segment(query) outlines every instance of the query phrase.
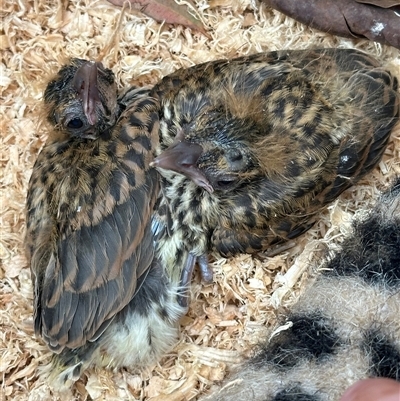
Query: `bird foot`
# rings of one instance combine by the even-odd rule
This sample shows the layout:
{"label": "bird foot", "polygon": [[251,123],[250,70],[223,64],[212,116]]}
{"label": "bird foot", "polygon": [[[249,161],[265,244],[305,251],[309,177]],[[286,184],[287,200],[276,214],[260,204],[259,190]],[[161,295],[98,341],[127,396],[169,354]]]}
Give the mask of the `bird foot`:
{"label": "bird foot", "polygon": [[199,256],[196,256],[191,253],[189,253],[185,264],[183,269],[180,282],[181,292],[178,296],[178,302],[180,306],[184,307],[188,307],[189,301],[188,303],[189,297],[188,290],[193,274],[194,269],[196,262],[199,266],[202,280],[207,284],[211,283],[213,279],[213,271],[208,262],[208,258],[207,254],[203,254]]}

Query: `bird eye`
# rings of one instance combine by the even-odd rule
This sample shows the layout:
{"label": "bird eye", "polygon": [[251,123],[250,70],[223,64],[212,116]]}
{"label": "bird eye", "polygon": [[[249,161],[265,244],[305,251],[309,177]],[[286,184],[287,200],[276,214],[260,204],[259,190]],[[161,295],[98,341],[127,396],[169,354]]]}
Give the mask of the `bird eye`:
{"label": "bird eye", "polygon": [[227,191],[236,187],[236,180],[218,180],[215,184],[215,189],[219,189],[223,191]]}
{"label": "bird eye", "polygon": [[77,129],[81,128],[83,127],[83,123],[81,119],[77,118],[73,118],[75,119],[70,120],[67,125],[68,128]]}
{"label": "bird eye", "polygon": [[240,150],[236,149],[233,149],[226,153],[226,161],[229,168],[232,171],[238,172],[239,171],[243,171],[247,169],[248,159]]}
{"label": "bird eye", "polygon": [[243,159],[243,155],[241,153],[237,152],[236,154],[236,152],[234,153],[229,155],[229,159],[231,162],[235,162],[240,161]]}
{"label": "bird eye", "polygon": [[227,187],[231,185],[234,181],[232,180],[219,180],[218,182],[217,180],[217,185],[222,189]]}

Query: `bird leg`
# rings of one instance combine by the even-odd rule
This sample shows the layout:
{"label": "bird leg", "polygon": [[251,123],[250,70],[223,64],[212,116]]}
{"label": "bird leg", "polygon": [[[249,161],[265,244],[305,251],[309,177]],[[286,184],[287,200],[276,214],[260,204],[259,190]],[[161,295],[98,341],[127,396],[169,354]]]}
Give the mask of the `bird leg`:
{"label": "bird leg", "polygon": [[188,291],[191,280],[196,262],[198,263],[202,280],[206,283],[211,283],[213,276],[213,272],[208,263],[208,258],[206,254],[198,256],[193,255],[190,251],[187,258],[181,275],[180,286],[182,288],[181,292],[178,297],[178,303],[183,307],[188,307],[188,303],[189,297]]}
{"label": "bird leg", "polygon": [[96,103],[101,103],[99,94],[97,78],[98,76],[98,65],[101,63],[93,62],[87,62],[80,67],[76,72],[72,83],[75,90],[76,90],[82,101],[83,109],[86,117],[90,125],[94,125],[97,121],[96,108]]}
{"label": "bird leg", "polygon": [[213,271],[209,264],[208,258],[207,254],[203,254],[197,257],[197,262],[199,266],[202,280],[207,284],[211,283],[213,280]]}

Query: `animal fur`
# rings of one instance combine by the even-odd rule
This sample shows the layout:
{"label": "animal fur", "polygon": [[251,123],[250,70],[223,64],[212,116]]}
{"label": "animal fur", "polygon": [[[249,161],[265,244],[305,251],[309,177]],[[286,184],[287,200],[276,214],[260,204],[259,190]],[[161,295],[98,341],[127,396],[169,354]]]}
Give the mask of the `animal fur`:
{"label": "animal fur", "polygon": [[[343,242],[341,250],[322,266],[322,273],[304,293],[278,326],[274,328],[268,341],[260,347],[258,354],[248,361],[223,383],[220,389],[203,400],[212,401],[230,401],[244,399],[255,401],[337,401],[347,388],[356,381],[369,377],[385,377],[400,380],[400,179],[384,194],[367,217],[355,221],[352,234]],[[281,331],[276,329],[285,325],[288,329]]]}

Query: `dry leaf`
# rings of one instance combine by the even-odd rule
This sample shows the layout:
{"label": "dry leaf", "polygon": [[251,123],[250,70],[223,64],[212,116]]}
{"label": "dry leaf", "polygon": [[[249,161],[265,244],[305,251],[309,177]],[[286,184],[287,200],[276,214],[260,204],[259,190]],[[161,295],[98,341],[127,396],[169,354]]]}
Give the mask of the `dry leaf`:
{"label": "dry leaf", "polygon": [[356,0],[356,2],[361,3],[374,5],[381,8],[385,8],[400,7],[400,1],[396,0]]}
{"label": "dry leaf", "polygon": [[391,0],[385,0],[381,1],[375,0],[366,1],[362,2],[354,0],[262,0],[267,5],[311,27],[333,34],[344,37],[355,38],[364,38],[384,44],[390,45],[400,49],[400,13],[393,9],[387,7],[397,6],[400,2]]}
{"label": "dry leaf", "polygon": [[[186,5],[179,5],[173,0],[107,0],[111,3],[117,6],[121,6],[128,1],[132,6],[134,8],[139,10],[148,16],[160,22],[164,21],[171,24],[178,24],[197,30],[206,36],[209,36],[200,20],[191,14],[190,14]],[[186,1],[192,6],[192,10],[196,10],[191,0]]]}

